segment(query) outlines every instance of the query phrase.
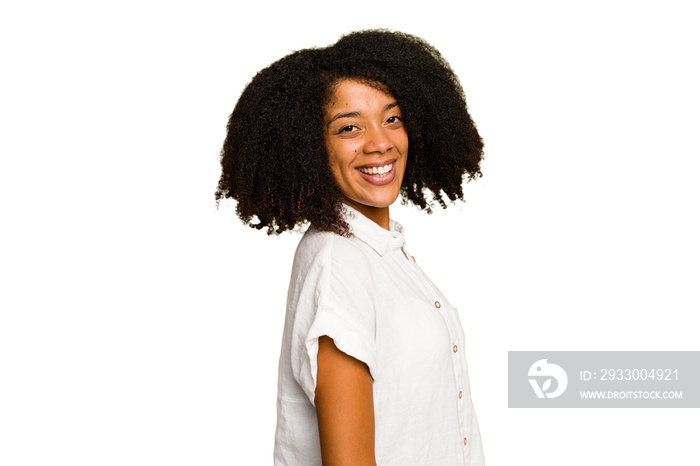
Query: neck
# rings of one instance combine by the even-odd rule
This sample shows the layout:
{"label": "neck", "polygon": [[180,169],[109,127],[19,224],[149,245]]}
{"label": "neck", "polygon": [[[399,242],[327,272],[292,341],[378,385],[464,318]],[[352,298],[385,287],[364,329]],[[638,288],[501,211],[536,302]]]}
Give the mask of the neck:
{"label": "neck", "polygon": [[386,230],[390,230],[389,219],[390,219],[389,212],[389,207],[374,207],[360,204],[349,199],[344,199],[343,202],[352,207],[371,220]]}

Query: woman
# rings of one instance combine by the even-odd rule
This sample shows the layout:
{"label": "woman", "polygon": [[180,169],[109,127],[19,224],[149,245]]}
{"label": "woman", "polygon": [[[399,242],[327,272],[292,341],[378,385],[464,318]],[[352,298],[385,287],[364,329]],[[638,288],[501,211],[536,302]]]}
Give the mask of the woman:
{"label": "woman", "polygon": [[446,208],[445,196],[452,201],[463,198],[462,181],[479,176],[483,143],[467,111],[462,87],[441,54],[423,40],[406,34],[377,30],[347,34],[331,47],[293,52],[257,74],[244,90],[230,118],[221,158],[222,173],[216,198],[236,198],[238,217],[251,226],[275,234],[310,224],[297,249],[289,287],[286,319],[279,367],[278,416],[274,456],[276,465],[482,465],[483,457],[479,432],[471,401],[464,350],[464,338],[457,312],[418,267],[405,247],[403,228],[389,217],[389,206],[399,196],[429,212],[434,201]]}

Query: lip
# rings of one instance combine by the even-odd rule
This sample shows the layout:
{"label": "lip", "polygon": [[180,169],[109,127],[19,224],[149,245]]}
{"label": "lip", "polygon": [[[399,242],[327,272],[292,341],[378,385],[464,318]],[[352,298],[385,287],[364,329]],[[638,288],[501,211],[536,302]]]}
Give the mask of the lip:
{"label": "lip", "polygon": [[391,159],[385,161],[368,164],[357,167],[355,168],[357,169],[362,168],[366,168],[381,167],[386,165],[395,163],[398,159]]}
{"label": "lip", "polygon": [[[364,165],[355,168],[356,172],[366,181],[374,185],[379,186],[385,185],[392,182],[395,177],[396,173],[396,159]],[[380,178],[373,175],[366,174],[359,170],[361,168],[366,168],[381,167],[389,164],[392,164],[392,168],[385,176]]]}

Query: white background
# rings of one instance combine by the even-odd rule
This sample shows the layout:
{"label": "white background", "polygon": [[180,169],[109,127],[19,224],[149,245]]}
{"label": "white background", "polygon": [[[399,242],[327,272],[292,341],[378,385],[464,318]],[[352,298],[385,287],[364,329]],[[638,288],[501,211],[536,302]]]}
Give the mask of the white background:
{"label": "white background", "polygon": [[440,49],[462,80],[470,110],[487,145],[483,179],[465,186],[467,202],[430,216],[397,204],[391,214],[407,228],[410,251],[459,311],[466,331],[472,389],[489,465],[698,465],[698,409],[507,409],[507,350],[699,350],[695,317],[700,309],[699,187],[696,178],[700,167],[697,15],[690,1],[499,1],[453,2],[423,0],[416,2],[176,2],[3,2],[0,8],[0,109],[1,171],[0,461],[4,465],[271,465],[275,413],[277,363],[289,271],[298,235],[269,236],[240,225],[230,204],[215,211],[214,196],[226,121],[245,83],[260,69],[295,49],[332,44],[343,32],[381,26],[420,35]]}

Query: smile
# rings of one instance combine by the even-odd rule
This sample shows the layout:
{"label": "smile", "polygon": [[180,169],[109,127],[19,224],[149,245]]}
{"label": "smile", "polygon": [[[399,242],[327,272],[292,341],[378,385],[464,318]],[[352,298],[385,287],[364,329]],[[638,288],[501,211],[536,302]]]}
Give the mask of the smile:
{"label": "smile", "polygon": [[391,171],[393,167],[394,163],[392,161],[391,163],[378,167],[362,167],[358,168],[359,171],[367,175],[372,175],[377,177],[382,178],[388,175]]}

